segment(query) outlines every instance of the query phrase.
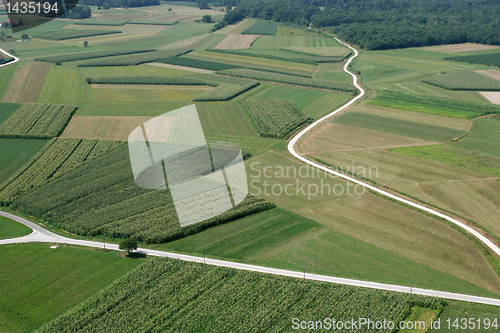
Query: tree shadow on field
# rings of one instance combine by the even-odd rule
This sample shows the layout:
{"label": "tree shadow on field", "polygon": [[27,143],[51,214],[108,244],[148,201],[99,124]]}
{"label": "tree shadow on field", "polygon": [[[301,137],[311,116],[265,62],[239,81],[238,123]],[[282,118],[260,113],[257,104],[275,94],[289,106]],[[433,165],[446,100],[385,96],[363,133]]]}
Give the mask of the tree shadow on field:
{"label": "tree shadow on field", "polygon": [[132,252],[128,254],[125,252],[124,252],[120,255],[123,257],[134,259],[143,259],[147,257],[148,256],[144,253],[138,252]]}

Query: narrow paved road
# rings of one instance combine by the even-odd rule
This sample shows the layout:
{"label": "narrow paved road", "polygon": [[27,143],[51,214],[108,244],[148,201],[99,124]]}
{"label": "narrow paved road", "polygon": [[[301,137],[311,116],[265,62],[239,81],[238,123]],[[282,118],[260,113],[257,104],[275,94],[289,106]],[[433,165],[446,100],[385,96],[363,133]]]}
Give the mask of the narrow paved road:
{"label": "narrow paved road", "polygon": [[[417,294],[422,295],[439,297],[448,299],[500,306],[500,299],[489,298],[424,289],[357,280],[321,275],[272,268],[207,258],[193,256],[162,251],[139,248],[134,252],[152,256],[158,256],[178,259],[186,261],[190,261],[225,267],[258,272],[291,277],[348,285],[391,291]],[[78,245],[99,248],[103,248],[104,244],[101,242],[88,241],[68,238],[58,235],[46,230],[38,225],[25,219],[12,214],[0,211],[0,215],[19,222],[33,229],[33,232],[29,235],[17,238],[0,240],[0,245],[7,244],[38,242]],[[118,245],[106,243],[105,249],[119,250]]]}
{"label": "narrow paved road", "polygon": [[289,152],[298,159],[314,167],[347,180],[353,183],[358,184],[368,189],[381,194],[385,196],[419,209],[446,220],[462,228],[474,236],[494,252],[500,256],[500,248],[486,237],[474,229],[459,221],[451,217],[432,209],[414,202],[405,199],[354,178],[328,168],[305,158],[295,151],[295,145],[305,134],[321,123],[354,104],[366,94],[365,90],[358,84],[357,76],[350,72],[349,73],[348,67],[354,58],[358,56],[358,51],[349,45],[337,39],[335,39],[339,42],[350,48],[355,54],[348,60],[344,66],[344,71],[352,76],[354,86],[360,90],[360,94],[346,104],[318,120],[313,123],[300,132],[289,142],[288,147]]}
{"label": "narrow paved road", "polygon": [[14,63],[20,60],[20,59],[15,56],[10,54],[4,50],[0,48],[0,51],[10,57],[14,58],[14,60],[5,64],[0,65],[0,67],[6,66]]}

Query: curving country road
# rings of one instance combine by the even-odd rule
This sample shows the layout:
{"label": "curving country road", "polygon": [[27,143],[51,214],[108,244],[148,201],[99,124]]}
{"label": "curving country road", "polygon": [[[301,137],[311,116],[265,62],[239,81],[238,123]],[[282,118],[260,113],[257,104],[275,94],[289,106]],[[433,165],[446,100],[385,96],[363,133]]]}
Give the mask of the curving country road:
{"label": "curving country road", "polygon": [[0,65],[0,67],[3,67],[14,63],[20,60],[19,58],[15,56],[10,54],[4,50],[0,48],[0,52],[4,53],[5,54],[10,57],[14,58],[14,60],[5,64]]}
{"label": "curving country road", "polygon": [[[286,270],[213,259],[162,251],[138,248],[136,252],[152,256],[168,257],[188,261],[198,262],[213,265],[277,275],[341,284],[398,292],[411,293],[469,302],[500,306],[500,299],[496,299],[476,296],[417,288],[335,277]],[[341,43],[353,50],[354,54],[345,64],[344,71],[350,74],[353,78],[353,84],[360,90],[360,94],[343,106],[313,123],[296,135],[289,143],[288,149],[293,156],[310,165],[345,179],[396,200],[420,209],[447,220],[457,225],[471,233],[500,256],[500,249],[488,239],[475,230],[456,220],[437,211],[399,197],[353,178],[320,165],[301,156],[294,150],[294,146],[301,137],[320,123],[352,105],[365,95],[365,91],[357,82],[357,77],[352,73],[348,71],[348,66],[358,54],[357,50],[337,39]],[[26,236],[16,238],[0,240],[0,245],[7,244],[38,242],[68,244],[115,250],[119,250],[118,245],[92,241],[67,238],[53,233],[28,220],[6,212],[0,211],[0,215],[21,223],[31,228],[33,232]],[[0,66],[1,67],[19,61],[19,58],[15,57],[0,49],[4,53],[13,57],[14,61]]]}
{"label": "curving country road", "polygon": [[[455,300],[477,303],[500,306],[500,299],[496,299],[476,296],[424,289],[372,282],[321,275],[307,273],[273,268],[221,260],[199,257],[188,255],[162,251],[139,248],[134,252],[152,256],[156,256],[173,258],[188,261],[203,263],[237,269],[291,277],[362,287],[391,291],[438,297]],[[7,239],[0,240],[0,245],[8,244],[37,242],[67,244],[77,245],[115,250],[119,250],[118,245],[99,242],[67,238],[48,231],[36,224],[25,219],[6,212],[0,211],[0,215],[11,219],[21,223],[31,228],[34,231],[29,235],[17,238]]]}
{"label": "curving country road", "polygon": [[298,159],[314,167],[347,180],[353,183],[358,184],[368,189],[390,198],[427,212],[433,215],[444,219],[462,228],[474,236],[494,252],[500,256],[500,248],[486,237],[474,229],[459,221],[451,217],[441,213],[435,210],[414,202],[405,199],[354,178],[328,168],[305,158],[296,152],[294,148],[299,139],[300,139],[308,132],[321,123],[354,104],[366,94],[365,90],[358,84],[357,76],[350,72],[349,73],[348,67],[354,58],[358,56],[358,51],[349,45],[341,41],[336,38],[336,40],[351,49],[355,54],[345,63],[343,70],[352,76],[354,86],[360,90],[360,94],[346,104],[316,121],[301,131],[289,142],[288,147],[289,152]]}

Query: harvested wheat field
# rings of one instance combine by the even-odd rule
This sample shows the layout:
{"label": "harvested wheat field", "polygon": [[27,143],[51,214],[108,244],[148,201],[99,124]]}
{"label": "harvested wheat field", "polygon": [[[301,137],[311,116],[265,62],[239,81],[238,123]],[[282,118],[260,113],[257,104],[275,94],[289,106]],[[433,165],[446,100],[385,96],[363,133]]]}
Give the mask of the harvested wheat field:
{"label": "harvested wheat field", "polygon": [[43,85],[46,76],[50,67],[50,63],[38,62],[28,62],[23,65],[19,66],[11,81],[8,89],[5,93],[2,100],[3,103],[21,103],[36,102]]}
{"label": "harvested wheat field", "polygon": [[424,50],[440,52],[460,52],[475,51],[479,51],[499,48],[498,46],[486,45],[482,44],[464,43],[462,44],[456,44],[442,45],[426,47],[423,48]]}
{"label": "harvested wheat field", "polygon": [[229,34],[226,38],[215,47],[217,49],[248,49],[259,35],[237,35]]}
{"label": "harvested wheat field", "polygon": [[150,119],[150,117],[126,117],[104,116],[74,116],[70,122],[61,136],[61,137],[66,138],[102,139],[126,141],[131,131]]}

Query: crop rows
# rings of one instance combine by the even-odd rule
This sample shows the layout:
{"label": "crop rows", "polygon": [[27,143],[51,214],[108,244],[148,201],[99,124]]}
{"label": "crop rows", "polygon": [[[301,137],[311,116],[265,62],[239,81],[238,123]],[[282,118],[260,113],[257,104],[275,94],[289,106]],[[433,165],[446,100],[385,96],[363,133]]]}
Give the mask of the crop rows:
{"label": "crop rows", "polygon": [[452,90],[461,90],[484,91],[500,91],[500,81],[496,80],[468,70],[459,70],[461,71],[456,71],[441,73],[435,76],[422,80],[422,82],[447,89]]}
{"label": "crop rows", "polygon": [[[305,281],[300,279],[183,261],[167,258],[154,258],[131,271],[77,306],[40,328],[37,333],[62,332],[202,332],[282,332],[291,330],[293,317],[303,320],[321,320],[329,318],[344,322],[366,317],[375,322],[393,322],[397,324],[406,317],[414,305],[441,311],[446,304],[444,300],[436,298],[315,281]],[[393,331],[389,328],[369,329],[365,326],[355,331],[388,333]]]}
{"label": "crop rows", "polygon": [[280,50],[273,50],[270,52],[267,50],[256,51],[252,50],[219,49],[207,49],[207,51],[230,54],[276,60],[293,62],[300,63],[311,64],[315,65],[319,63],[342,62],[345,58],[345,56],[327,56],[313,55],[301,52],[292,51],[284,49]]}
{"label": "crop rows", "polygon": [[237,68],[241,68],[241,66],[227,64],[209,61],[195,59],[183,57],[171,57],[169,58],[163,59],[157,62],[170,64],[175,65],[190,67],[203,69],[216,71]]}
{"label": "crop rows", "polygon": [[245,109],[259,135],[266,137],[286,138],[292,131],[310,120],[307,116],[290,101],[278,100],[269,100],[251,99],[253,100],[242,99],[240,102]]}
{"label": "crop rows", "polygon": [[267,35],[275,35],[277,30],[277,27],[275,22],[270,20],[259,20],[251,26],[243,31],[242,30],[242,34]]}
{"label": "crop rows", "polygon": [[107,50],[88,52],[83,52],[67,54],[56,55],[36,58],[33,60],[54,63],[59,63],[73,61],[83,60],[97,58],[113,56],[120,55],[133,54],[154,51],[152,50],[148,50],[126,49],[122,49],[118,50]]}
{"label": "crop rows", "polygon": [[[231,221],[253,213],[273,208],[272,204],[264,200],[249,196],[236,207],[214,218],[182,228],[180,226],[172,200],[169,192],[164,190],[146,190],[136,186],[130,166],[128,147],[123,146],[101,157],[51,181],[41,188],[36,188],[28,193],[24,191],[16,195],[17,199],[13,201],[11,191],[15,191],[15,187],[11,186],[0,192],[1,197],[11,194],[10,198],[4,198],[4,201],[11,201],[11,207],[22,212],[41,217],[57,226],[77,234],[90,235],[106,234],[112,237],[134,237],[145,242],[164,242],[186,236],[215,225]],[[26,183],[25,175],[20,175],[17,185]],[[50,168],[51,162],[45,160],[46,168]],[[51,150],[42,155],[51,154]],[[38,167],[43,167],[43,163],[39,163]],[[26,190],[29,184],[21,188]]]}
{"label": "crop rows", "polygon": [[39,38],[53,40],[62,40],[78,38],[85,37],[89,37],[102,35],[113,34],[121,33],[121,31],[116,31],[94,30],[84,30],[66,29],[62,29],[58,31],[51,31],[43,32],[34,36],[35,38]]}
{"label": "crop rows", "polygon": [[7,204],[18,197],[43,185],[53,179],[60,177],[69,172],[77,168],[85,163],[105,154],[119,146],[121,143],[117,141],[95,140],[71,139],[65,139],[57,138],[49,141],[43,149],[27,164],[0,187],[0,202]]}
{"label": "crop rows", "polygon": [[266,72],[258,70],[244,69],[231,69],[229,70],[219,71],[218,74],[260,80],[303,86],[335,90],[339,91],[357,93],[357,89],[350,84],[323,80],[319,80],[300,77],[282,74]]}
{"label": "crop rows", "polygon": [[109,57],[96,60],[90,60],[86,62],[79,64],[78,67],[90,67],[113,66],[130,66],[137,65],[145,63],[154,62],[163,59],[182,55],[187,53],[191,51],[190,49],[178,49],[174,50],[164,51],[144,52],[146,53],[128,55]]}
{"label": "crop rows", "polygon": [[496,53],[486,54],[484,54],[464,56],[460,56],[448,57],[442,59],[446,60],[473,63],[478,64],[498,66],[500,67],[500,52]]}
{"label": "crop rows", "polygon": [[196,74],[187,76],[169,77],[141,76],[96,77],[90,79],[91,83],[96,84],[139,84],[162,85],[206,85],[216,87],[216,89],[210,90],[194,99],[196,101],[225,101],[233,98],[259,85],[259,81],[253,81],[231,78],[208,74]]}
{"label": "crop rows", "polygon": [[500,113],[500,107],[499,105],[446,98],[442,98],[426,95],[409,94],[400,92],[385,90],[377,92],[377,97],[371,100],[369,103],[377,105],[427,113],[466,119],[472,119],[483,115],[490,114]]}
{"label": "crop rows", "polygon": [[131,20],[133,21],[129,21],[128,24],[134,24],[153,25],[174,25],[180,22],[178,21],[170,21],[152,20]]}
{"label": "crop rows", "polygon": [[231,84],[222,84],[213,90],[211,90],[195,98],[194,100],[199,102],[204,101],[226,101],[231,99],[259,85],[259,81],[252,81],[243,86]]}
{"label": "crop rows", "polygon": [[109,26],[122,26],[129,22],[129,20],[113,19],[88,19],[86,20],[76,21],[72,24],[77,25],[90,25]]}
{"label": "crop rows", "polygon": [[64,129],[73,114],[76,110],[76,106],[56,104],[42,104],[31,103],[23,105],[19,108],[4,122],[0,126],[0,137],[11,138],[21,137],[30,138],[51,138],[60,134]]}

